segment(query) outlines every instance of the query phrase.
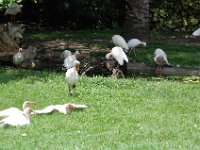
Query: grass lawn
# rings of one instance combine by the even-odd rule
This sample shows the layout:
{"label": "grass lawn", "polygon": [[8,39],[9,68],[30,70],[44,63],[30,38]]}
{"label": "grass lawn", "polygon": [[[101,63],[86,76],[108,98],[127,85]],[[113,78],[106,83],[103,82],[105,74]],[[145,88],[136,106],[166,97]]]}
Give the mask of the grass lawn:
{"label": "grass lawn", "polygon": [[90,150],[101,149],[112,149],[110,150],[122,149],[126,150],[131,149],[176,149],[187,150],[189,149],[196,150],[200,148],[200,89],[200,83],[185,83],[182,79],[178,80],[171,78],[142,78],[112,79],[108,77],[80,77],[77,87],[77,96],[67,96],[67,88],[64,72],[56,73],[56,72],[1,69],[0,72],[0,110],[13,106],[21,108],[22,103],[26,100],[31,100],[39,103],[33,109],[39,109],[51,104],[61,104],[70,102],[89,105],[87,109],[82,111],[74,111],[67,115],[56,113],[50,115],[32,116],[32,121],[30,126],[17,128],[11,127],[4,129],[0,129],[0,150],[21,149],[37,149],[41,150],[50,149],[65,150],[78,149]]}

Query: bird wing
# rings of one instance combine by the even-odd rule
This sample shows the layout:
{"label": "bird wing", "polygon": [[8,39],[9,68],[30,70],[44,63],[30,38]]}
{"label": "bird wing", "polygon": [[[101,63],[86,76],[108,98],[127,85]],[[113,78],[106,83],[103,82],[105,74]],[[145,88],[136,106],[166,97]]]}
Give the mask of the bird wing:
{"label": "bird wing", "polygon": [[119,35],[114,35],[112,38],[112,40],[115,46],[118,46],[125,49],[126,50],[128,50],[129,49],[127,43],[123,37]]}
{"label": "bird wing", "polygon": [[23,114],[23,111],[19,110],[18,108],[13,107],[0,111],[0,116],[2,117],[15,116],[21,114]]}
{"label": "bird wing", "polygon": [[128,61],[128,57],[127,56],[121,47],[116,46],[116,47],[113,48],[111,52],[113,56],[117,61],[120,65],[123,65],[125,60],[127,63]]}
{"label": "bird wing", "polygon": [[64,64],[63,66],[67,68],[68,69],[74,66],[74,62],[76,59],[77,58],[73,55],[70,56],[69,55],[66,59],[65,57]]}

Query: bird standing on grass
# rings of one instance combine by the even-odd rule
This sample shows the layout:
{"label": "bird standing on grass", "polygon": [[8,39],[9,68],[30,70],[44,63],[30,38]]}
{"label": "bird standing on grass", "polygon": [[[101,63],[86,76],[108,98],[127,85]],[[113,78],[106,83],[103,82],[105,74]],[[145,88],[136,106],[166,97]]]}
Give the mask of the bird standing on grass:
{"label": "bird standing on grass", "polygon": [[[13,107],[0,111],[0,117],[4,117],[13,116],[21,114],[23,114],[23,111],[15,107]],[[26,110],[24,109],[29,108],[30,105],[35,104],[37,104],[35,102],[27,101],[24,102],[22,108],[23,106],[23,110]]]}
{"label": "bird standing on grass", "polygon": [[31,114],[47,114],[55,112],[59,112],[65,114],[65,115],[71,111],[69,110],[78,109],[84,109],[88,107],[86,105],[82,105],[76,104],[66,103],[68,104],[58,105],[52,105],[48,106],[41,110],[33,110],[35,111]]}
{"label": "bird standing on grass", "polygon": [[112,60],[114,58],[117,62],[113,68],[113,72],[112,76],[115,76],[119,74],[120,72],[124,78],[127,73],[127,68],[128,58],[127,56],[121,47],[117,46],[116,46],[112,48],[111,52],[106,55],[106,59],[108,60]]}
{"label": "bird standing on grass", "polygon": [[76,84],[78,80],[78,72],[80,69],[80,62],[76,60],[74,62],[74,66],[72,68],[68,69],[65,75],[66,75],[66,78],[68,86],[68,93],[70,96],[71,92],[71,88],[75,89],[74,90],[74,95],[76,95]]}
{"label": "bird standing on grass", "polygon": [[132,48],[134,52],[135,57],[136,55],[135,49],[136,47],[141,45],[142,46],[146,46],[146,42],[143,42],[138,39],[130,39],[127,44],[128,44],[129,50],[129,55],[130,55]]}
{"label": "bird standing on grass", "polygon": [[158,66],[157,70],[156,68],[156,73],[161,74],[162,68],[164,65],[170,66],[168,65],[170,65],[167,59],[167,55],[166,54],[162,49],[158,48],[157,48],[154,53],[154,61]]}
{"label": "bird standing on grass", "polygon": [[129,48],[127,43],[124,38],[120,35],[114,35],[113,37],[112,35],[112,40],[115,46],[118,46],[124,49],[124,51],[128,52],[128,50]]}
{"label": "bird standing on grass", "polygon": [[11,3],[8,7],[5,12],[5,15],[9,14],[10,16],[11,14],[11,21],[14,25],[15,23],[15,15],[21,12],[22,10],[23,5],[20,5],[16,3]]}
{"label": "bird standing on grass", "polygon": [[13,126],[19,127],[18,126],[30,125],[30,115],[32,111],[33,113],[33,110],[29,108],[26,108],[23,112],[22,114],[12,115],[5,118],[0,121],[0,127]]}
{"label": "bird standing on grass", "polygon": [[17,53],[13,55],[13,63],[19,68],[20,67],[22,62],[24,61],[24,57],[22,53],[22,48],[19,48],[18,52]]}

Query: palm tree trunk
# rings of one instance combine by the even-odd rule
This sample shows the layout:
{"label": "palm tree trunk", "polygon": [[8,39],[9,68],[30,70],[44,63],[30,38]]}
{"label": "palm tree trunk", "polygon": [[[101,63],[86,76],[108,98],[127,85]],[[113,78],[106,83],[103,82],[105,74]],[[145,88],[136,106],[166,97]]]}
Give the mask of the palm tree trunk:
{"label": "palm tree trunk", "polygon": [[126,2],[125,15],[125,19],[122,31],[123,36],[128,40],[132,38],[138,38],[141,40],[149,40],[149,6],[150,0],[125,0]]}

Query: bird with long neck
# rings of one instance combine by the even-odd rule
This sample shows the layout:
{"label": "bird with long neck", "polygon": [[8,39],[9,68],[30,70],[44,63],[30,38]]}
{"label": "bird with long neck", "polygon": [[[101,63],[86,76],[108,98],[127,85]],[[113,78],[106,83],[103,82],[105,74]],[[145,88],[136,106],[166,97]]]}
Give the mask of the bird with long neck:
{"label": "bird with long neck", "polygon": [[115,46],[118,46],[125,50],[127,53],[129,48],[128,45],[124,38],[120,35],[113,35],[112,37],[112,41]]}
{"label": "bird with long neck", "polygon": [[[0,117],[4,117],[13,116],[20,114],[23,114],[23,111],[15,107],[13,107],[0,111]],[[25,101],[22,106],[23,110],[26,110],[24,109],[31,107],[29,106],[37,103],[30,101]]]}
{"label": "bird with long neck", "polygon": [[59,105],[52,105],[48,106],[41,110],[33,110],[35,111],[31,114],[47,114],[55,112],[59,112],[65,114],[69,113],[71,110],[78,109],[83,109],[87,108],[87,106],[82,104],[77,104],[69,103],[65,103],[67,104]]}
{"label": "bird with long neck", "polygon": [[73,93],[74,91],[74,95],[76,95],[76,84],[78,80],[78,72],[80,69],[80,62],[76,60],[74,62],[74,67],[71,68],[67,70],[66,74],[65,74],[67,82],[68,88],[68,94],[71,95],[71,88],[75,89],[74,90]]}
{"label": "bird with long neck", "polygon": [[32,111],[33,113],[33,110],[29,108],[25,108],[25,111],[24,109],[23,113],[15,115],[12,115],[5,118],[0,121],[0,127],[13,126],[19,126],[30,125],[30,115]]}

